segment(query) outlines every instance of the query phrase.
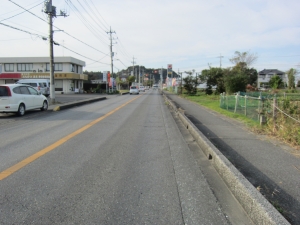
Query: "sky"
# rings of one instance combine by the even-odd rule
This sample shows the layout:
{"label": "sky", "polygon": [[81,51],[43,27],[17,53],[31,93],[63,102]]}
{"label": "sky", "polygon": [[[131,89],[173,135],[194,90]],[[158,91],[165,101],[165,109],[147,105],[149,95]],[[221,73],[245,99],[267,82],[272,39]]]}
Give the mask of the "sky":
{"label": "sky", "polygon": [[[147,1],[135,0],[112,0],[108,1],[92,0],[52,0],[52,4],[56,7],[57,15],[61,10],[66,13],[67,17],[59,16],[53,19],[54,41],[60,45],[54,45],[54,56],[71,56],[86,62],[84,70],[93,71],[110,71],[110,30],[112,38],[112,49],[114,53],[114,72],[121,70],[133,65],[140,65],[149,68],[167,68],[167,64],[171,64],[175,72],[192,71],[200,72],[210,67],[220,67],[225,68],[234,66],[229,59],[235,56],[235,51],[248,52],[257,56],[257,60],[251,66],[259,71],[265,69],[277,69],[285,72],[291,68],[300,69],[300,0],[294,0],[194,0],[151,0]],[[30,0],[0,0],[0,57],[24,57],[49,56],[49,42],[41,37],[49,37],[48,15],[43,12],[44,6],[44,1]]]}

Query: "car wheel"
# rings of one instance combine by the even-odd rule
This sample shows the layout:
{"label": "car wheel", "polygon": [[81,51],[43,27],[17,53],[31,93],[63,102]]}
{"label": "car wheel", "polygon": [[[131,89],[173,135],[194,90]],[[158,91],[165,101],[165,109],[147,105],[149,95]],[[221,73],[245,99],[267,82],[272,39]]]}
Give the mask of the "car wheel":
{"label": "car wheel", "polygon": [[44,100],[43,105],[40,109],[42,110],[40,111],[46,111],[48,108],[48,104],[46,100],[45,102]]}
{"label": "car wheel", "polygon": [[24,104],[20,104],[18,110],[17,114],[20,116],[23,116],[25,113],[25,105]]}

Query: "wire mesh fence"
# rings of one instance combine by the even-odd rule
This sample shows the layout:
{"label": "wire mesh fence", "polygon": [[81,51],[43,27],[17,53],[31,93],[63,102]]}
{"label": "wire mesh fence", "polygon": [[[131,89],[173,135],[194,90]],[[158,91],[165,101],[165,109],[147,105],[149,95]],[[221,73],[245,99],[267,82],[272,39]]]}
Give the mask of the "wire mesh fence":
{"label": "wire mesh fence", "polygon": [[249,118],[253,120],[258,121],[262,124],[266,124],[267,130],[278,138],[283,140],[289,143],[298,148],[300,148],[300,94],[279,94],[281,95],[259,94],[251,93],[251,96],[244,94],[237,93],[236,95],[229,95],[221,94],[220,101],[220,107],[229,111],[236,113],[243,114]]}
{"label": "wire mesh fence", "polygon": [[220,107],[234,113],[242,114],[253,120],[263,122],[261,121],[274,111],[274,107],[273,102],[276,98],[276,107],[284,111],[285,113],[290,115],[297,120],[300,120],[300,94],[294,93],[271,94],[267,93],[259,92],[251,92],[247,93],[243,92],[239,92],[235,95],[227,95],[224,93],[220,95]]}

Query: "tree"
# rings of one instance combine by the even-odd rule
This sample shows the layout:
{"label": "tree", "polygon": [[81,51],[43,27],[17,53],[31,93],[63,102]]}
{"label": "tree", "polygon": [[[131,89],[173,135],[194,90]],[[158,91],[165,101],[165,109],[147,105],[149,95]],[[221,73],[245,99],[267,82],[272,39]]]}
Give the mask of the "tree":
{"label": "tree", "polygon": [[227,93],[233,93],[241,91],[244,92],[246,91],[246,87],[248,83],[248,78],[243,71],[239,70],[232,68],[234,69],[232,69],[229,68],[224,70],[224,83],[225,89]]}
{"label": "tree", "polygon": [[283,81],[282,80],[278,75],[273,75],[275,76],[272,76],[269,82],[269,84],[273,89],[277,89],[283,85]]}
{"label": "tree", "polygon": [[183,79],[184,83],[184,87],[188,94],[196,94],[197,92],[197,87],[196,89],[197,83],[196,78],[190,75],[184,78]]}
{"label": "tree", "polygon": [[297,72],[295,69],[292,68],[286,72],[288,76],[288,89],[292,89],[295,88],[295,76]]}
{"label": "tree", "polygon": [[224,76],[223,69],[222,69],[218,67],[210,67],[210,69],[208,69],[202,70],[200,77],[201,82],[206,82],[207,87],[206,92],[208,94],[212,93],[212,87],[215,86],[216,86],[216,92],[219,93],[223,93],[225,90],[224,85],[223,74]]}
{"label": "tree", "polygon": [[136,81],[135,80],[135,76],[129,76],[128,78],[129,86],[131,86],[132,82]]}
{"label": "tree", "polygon": [[237,66],[238,64],[241,68],[245,68],[251,66],[257,59],[257,55],[249,52],[250,51],[244,52],[235,51],[235,55],[230,59],[230,63],[231,62]]}

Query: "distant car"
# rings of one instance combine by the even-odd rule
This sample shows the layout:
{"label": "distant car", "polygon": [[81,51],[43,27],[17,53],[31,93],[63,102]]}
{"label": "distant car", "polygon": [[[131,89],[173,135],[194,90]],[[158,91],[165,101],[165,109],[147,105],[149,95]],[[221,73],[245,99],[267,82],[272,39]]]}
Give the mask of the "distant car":
{"label": "distant car", "polygon": [[23,84],[0,84],[0,113],[16,113],[20,116],[23,116],[27,110],[37,109],[41,109],[43,111],[48,109],[48,102],[47,98],[31,86]]}
{"label": "distant car", "polygon": [[139,90],[137,86],[130,86],[130,95],[133,94],[139,94]]}
{"label": "distant car", "polygon": [[141,91],[145,92],[145,87],[144,86],[140,86],[139,89],[139,91]]}
{"label": "distant car", "polygon": [[38,91],[40,92],[47,97],[50,95],[50,80],[48,79],[22,79],[16,82],[16,83],[29,85],[33,87]]}
{"label": "distant car", "polygon": [[153,89],[155,89],[159,87],[157,86],[159,85],[155,84],[153,85]]}
{"label": "distant car", "polygon": [[145,90],[149,90],[149,86],[145,86]]}

